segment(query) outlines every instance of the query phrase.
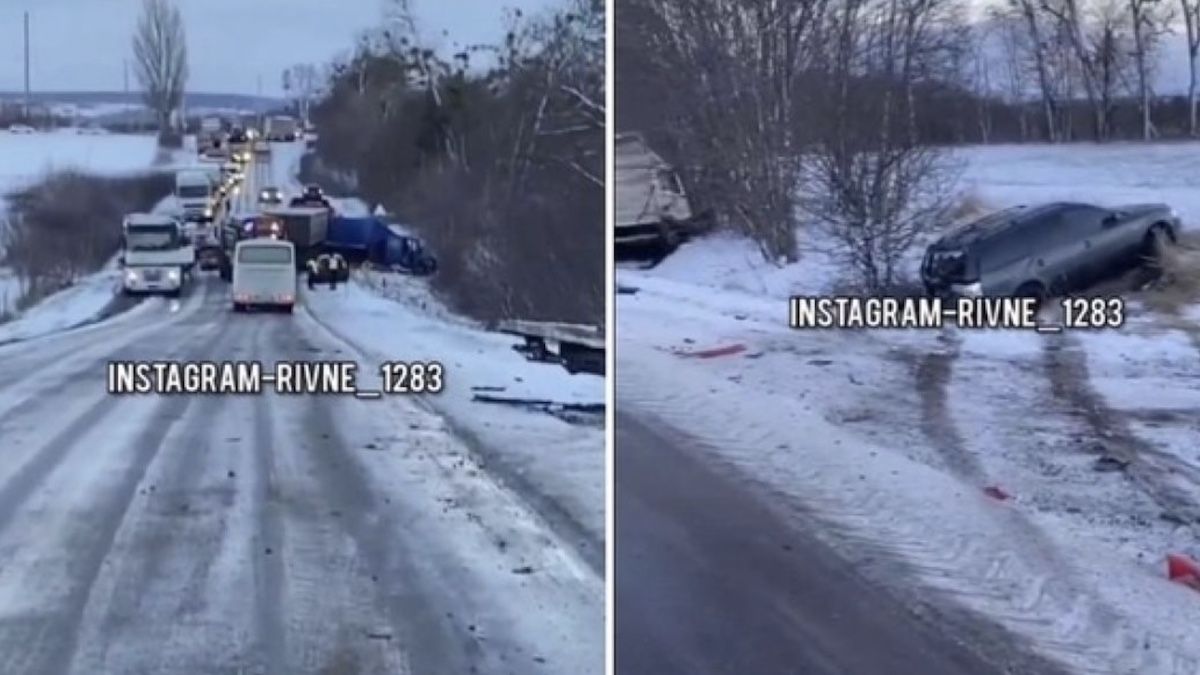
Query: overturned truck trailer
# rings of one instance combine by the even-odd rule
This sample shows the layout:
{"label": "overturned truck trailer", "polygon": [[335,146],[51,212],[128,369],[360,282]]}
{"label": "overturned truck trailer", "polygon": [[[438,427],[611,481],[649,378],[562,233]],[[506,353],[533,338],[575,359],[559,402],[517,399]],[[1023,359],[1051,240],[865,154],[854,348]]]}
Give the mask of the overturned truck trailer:
{"label": "overturned truck trailer", "polygon": [[602,327],[593,325],[519,320],[507,320],[499,323],[495,328],[500,332],[524,338],[524,344],[514,346],[515,350],[523,354],[531,361],[561,364],[569,373],[589,373],[603,376],[605,372],[605,334]]}
{"label": "overturned truck trailer", "polygon": [[655,253],[664,255],[671,252],[683,241],[707,228],[711,221],[710,213],[694,214],[680,179],[672,166],[651,149],[639,133],[620,133],[615,136],[615,198],[614,239],[618,254]]}

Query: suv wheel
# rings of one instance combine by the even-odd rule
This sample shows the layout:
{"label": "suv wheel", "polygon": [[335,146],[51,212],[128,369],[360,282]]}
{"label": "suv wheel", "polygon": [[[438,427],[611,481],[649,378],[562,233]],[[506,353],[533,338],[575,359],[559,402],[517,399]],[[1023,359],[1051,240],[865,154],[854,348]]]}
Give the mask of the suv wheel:
{"label": "suv wheel", "polygon": [[1044,285],[1036,281],[1023,283],[1015,292],[1015,296],[1021,298],[1030,298],[1034,299],[1036,308],[1040,309],[1046,300],[1047,294]]}
{"label": "suv wheel", "polygon": [[1157,273],[1162,271],[1165,254],[1170,242],[1170,238],[1164,227],[1156,225],[1147,232],[1143,241],[1142,258],[1145,265],[1152,271]]}

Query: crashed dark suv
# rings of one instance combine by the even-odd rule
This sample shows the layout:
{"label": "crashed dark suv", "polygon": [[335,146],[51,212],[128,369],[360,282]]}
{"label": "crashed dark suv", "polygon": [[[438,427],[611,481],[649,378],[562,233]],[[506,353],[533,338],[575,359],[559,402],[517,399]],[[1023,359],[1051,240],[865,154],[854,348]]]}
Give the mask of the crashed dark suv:
{"label": "crashed dark suv", "polygon": [[1061,202],[1029,207],[1016,207],[985,216],[938,239],[926,251],[920,273],[927,292],[932,295],[970,295],[1044,297],[1074,292],[1158,257],[1163,247],[1175,241],[1180,225],[1179,217],[1165,204],[1138,204],[1109,209],[1087,204]]}

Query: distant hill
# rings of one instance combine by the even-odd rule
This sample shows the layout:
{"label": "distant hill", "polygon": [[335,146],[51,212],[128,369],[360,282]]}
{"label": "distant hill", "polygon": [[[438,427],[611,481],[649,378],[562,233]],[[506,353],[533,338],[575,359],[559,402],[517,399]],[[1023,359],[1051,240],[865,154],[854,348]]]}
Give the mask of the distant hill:
{"label": "distant hill", "polygon": [[[82,107],[105,106],[140,107],[143,105],[140,93],[82,91],[78,92],[63,91],[59,92],[32,92],[31,102],[50,105],[59,104],[72,104]],[[269,111],[287,105],[287,101],[283,99],[239,94],[205,93],[196,92],[185,94],[185,108],[224,109],[232,109],[257,112]],[[20,102],[25,98],[22,91],[0,91],[0,102]]]}

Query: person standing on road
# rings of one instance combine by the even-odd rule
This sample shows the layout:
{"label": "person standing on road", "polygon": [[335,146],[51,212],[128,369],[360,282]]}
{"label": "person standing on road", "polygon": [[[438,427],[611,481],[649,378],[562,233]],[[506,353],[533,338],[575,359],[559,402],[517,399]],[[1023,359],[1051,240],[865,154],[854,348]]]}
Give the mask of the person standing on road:
{"label": "person standing on road", "polygon": [[307,269],[307,285],[310,290],[315,289],[319,269],[317,261],[315,258],[309,258],[306,263]]}
{"label": "person standing on road", "polygon": [[331,290],[336,290],[339,277],[346,264],[344,259],[339,253],[335,253],[330,257],[329,266],[329,281]]}

